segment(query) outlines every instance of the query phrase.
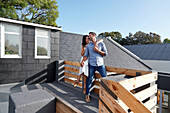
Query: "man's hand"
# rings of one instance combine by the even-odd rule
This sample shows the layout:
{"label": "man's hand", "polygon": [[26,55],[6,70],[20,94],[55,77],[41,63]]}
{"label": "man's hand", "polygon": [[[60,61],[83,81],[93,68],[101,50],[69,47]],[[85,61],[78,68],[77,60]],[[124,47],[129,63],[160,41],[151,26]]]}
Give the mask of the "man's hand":
{"label": "man's hand", "polygon": [[95,45],[94,47],[94,51],[99,52],[98,46]]}

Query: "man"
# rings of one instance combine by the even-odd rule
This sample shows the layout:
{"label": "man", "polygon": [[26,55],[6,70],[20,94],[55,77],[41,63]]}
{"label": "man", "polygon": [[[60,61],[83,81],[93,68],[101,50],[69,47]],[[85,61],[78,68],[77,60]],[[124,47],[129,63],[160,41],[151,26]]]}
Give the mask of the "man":
{"label": "man", "polygon": [[93,78],[94,76],[95,71],[97,70],[103,78],[104,77],[106,76],[106,70],[104,65],[103,56],[106,56],[107,54],[107,50],[105,44],[103,42],[97,43],[96,37],[96,33],[92,32],[90,32],[89,34],[89,38],[93,41],[92,42],[88,44],[84,55],[83,59],[81,63],[82,68],[84,64],[84,60],[85,62],[88,58],[89,64],[89,75],[87,79],[86,88],[86,102],[90,102],[90,93],[89,91],[91,87]]}

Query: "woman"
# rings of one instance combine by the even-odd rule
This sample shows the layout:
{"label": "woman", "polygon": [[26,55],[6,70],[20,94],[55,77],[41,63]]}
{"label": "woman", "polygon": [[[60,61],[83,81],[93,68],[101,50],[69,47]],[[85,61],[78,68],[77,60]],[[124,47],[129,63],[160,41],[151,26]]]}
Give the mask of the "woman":
{"label": "woman", "polygon": [[[80,80],[81,76],[83,76],[84,81],[84,85],[83,92],[85,94],[86,89],[85,91],[86,87],[86,80],[88,76],[88,60],[86,60],[83,67],[80,67],[79,71],[79,75],[76,82],[75,81],[74,86],[75,88],[78,84]],[[86,50],[87,44],[91,43],[90,42],[90,40],[88,36],[89,35],[84,35],[82,39],[81,55],[82,56],[81,60],[82,60]]]}
{"label": "woman", "polygon": [[[83,76],[84,81],[84,85],[83,92],[85,95],[86,91],[86,82],[88,75],[88,59],[84,62],[84,66],[82,68],[80,65],[79,74],[79,75],[76,82],[75,81],[74,86],[75,88],[78,84],[80,80],[81,76]],[[88,35],[84,35],[82,41],[81,55],[82,57],[80,62],[81,62],[85,53],[87,45],[88,44],[90,43],[90,39]],[[97,42],[95,46],[97,46],[101,41],[102,43],[103,39],[101,39],[98,41]]]}

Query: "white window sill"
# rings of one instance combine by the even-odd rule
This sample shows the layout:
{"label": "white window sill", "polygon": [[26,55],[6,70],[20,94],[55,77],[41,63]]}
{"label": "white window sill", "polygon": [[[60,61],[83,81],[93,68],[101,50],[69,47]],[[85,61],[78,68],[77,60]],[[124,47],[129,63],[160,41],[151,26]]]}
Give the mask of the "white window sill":
{"label": "white window sill", "polygon": [[3,55],[5,56],[1,56],[1,58],[23,58],[21,56],[15,55]]}
{"label": "white window sill", "polygon": [[35,56],[35,59],[50,59],[50,57],[46,56]]}

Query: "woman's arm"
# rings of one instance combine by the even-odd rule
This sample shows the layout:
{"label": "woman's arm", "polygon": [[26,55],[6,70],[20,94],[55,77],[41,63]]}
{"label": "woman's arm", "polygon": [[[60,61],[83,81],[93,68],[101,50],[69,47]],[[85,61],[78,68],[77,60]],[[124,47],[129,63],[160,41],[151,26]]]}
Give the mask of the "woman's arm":
{"label": "woman's arm", "polygon": [[81,56],[84,56],[85,52],[84,47],[82,45],[81,52]]}

